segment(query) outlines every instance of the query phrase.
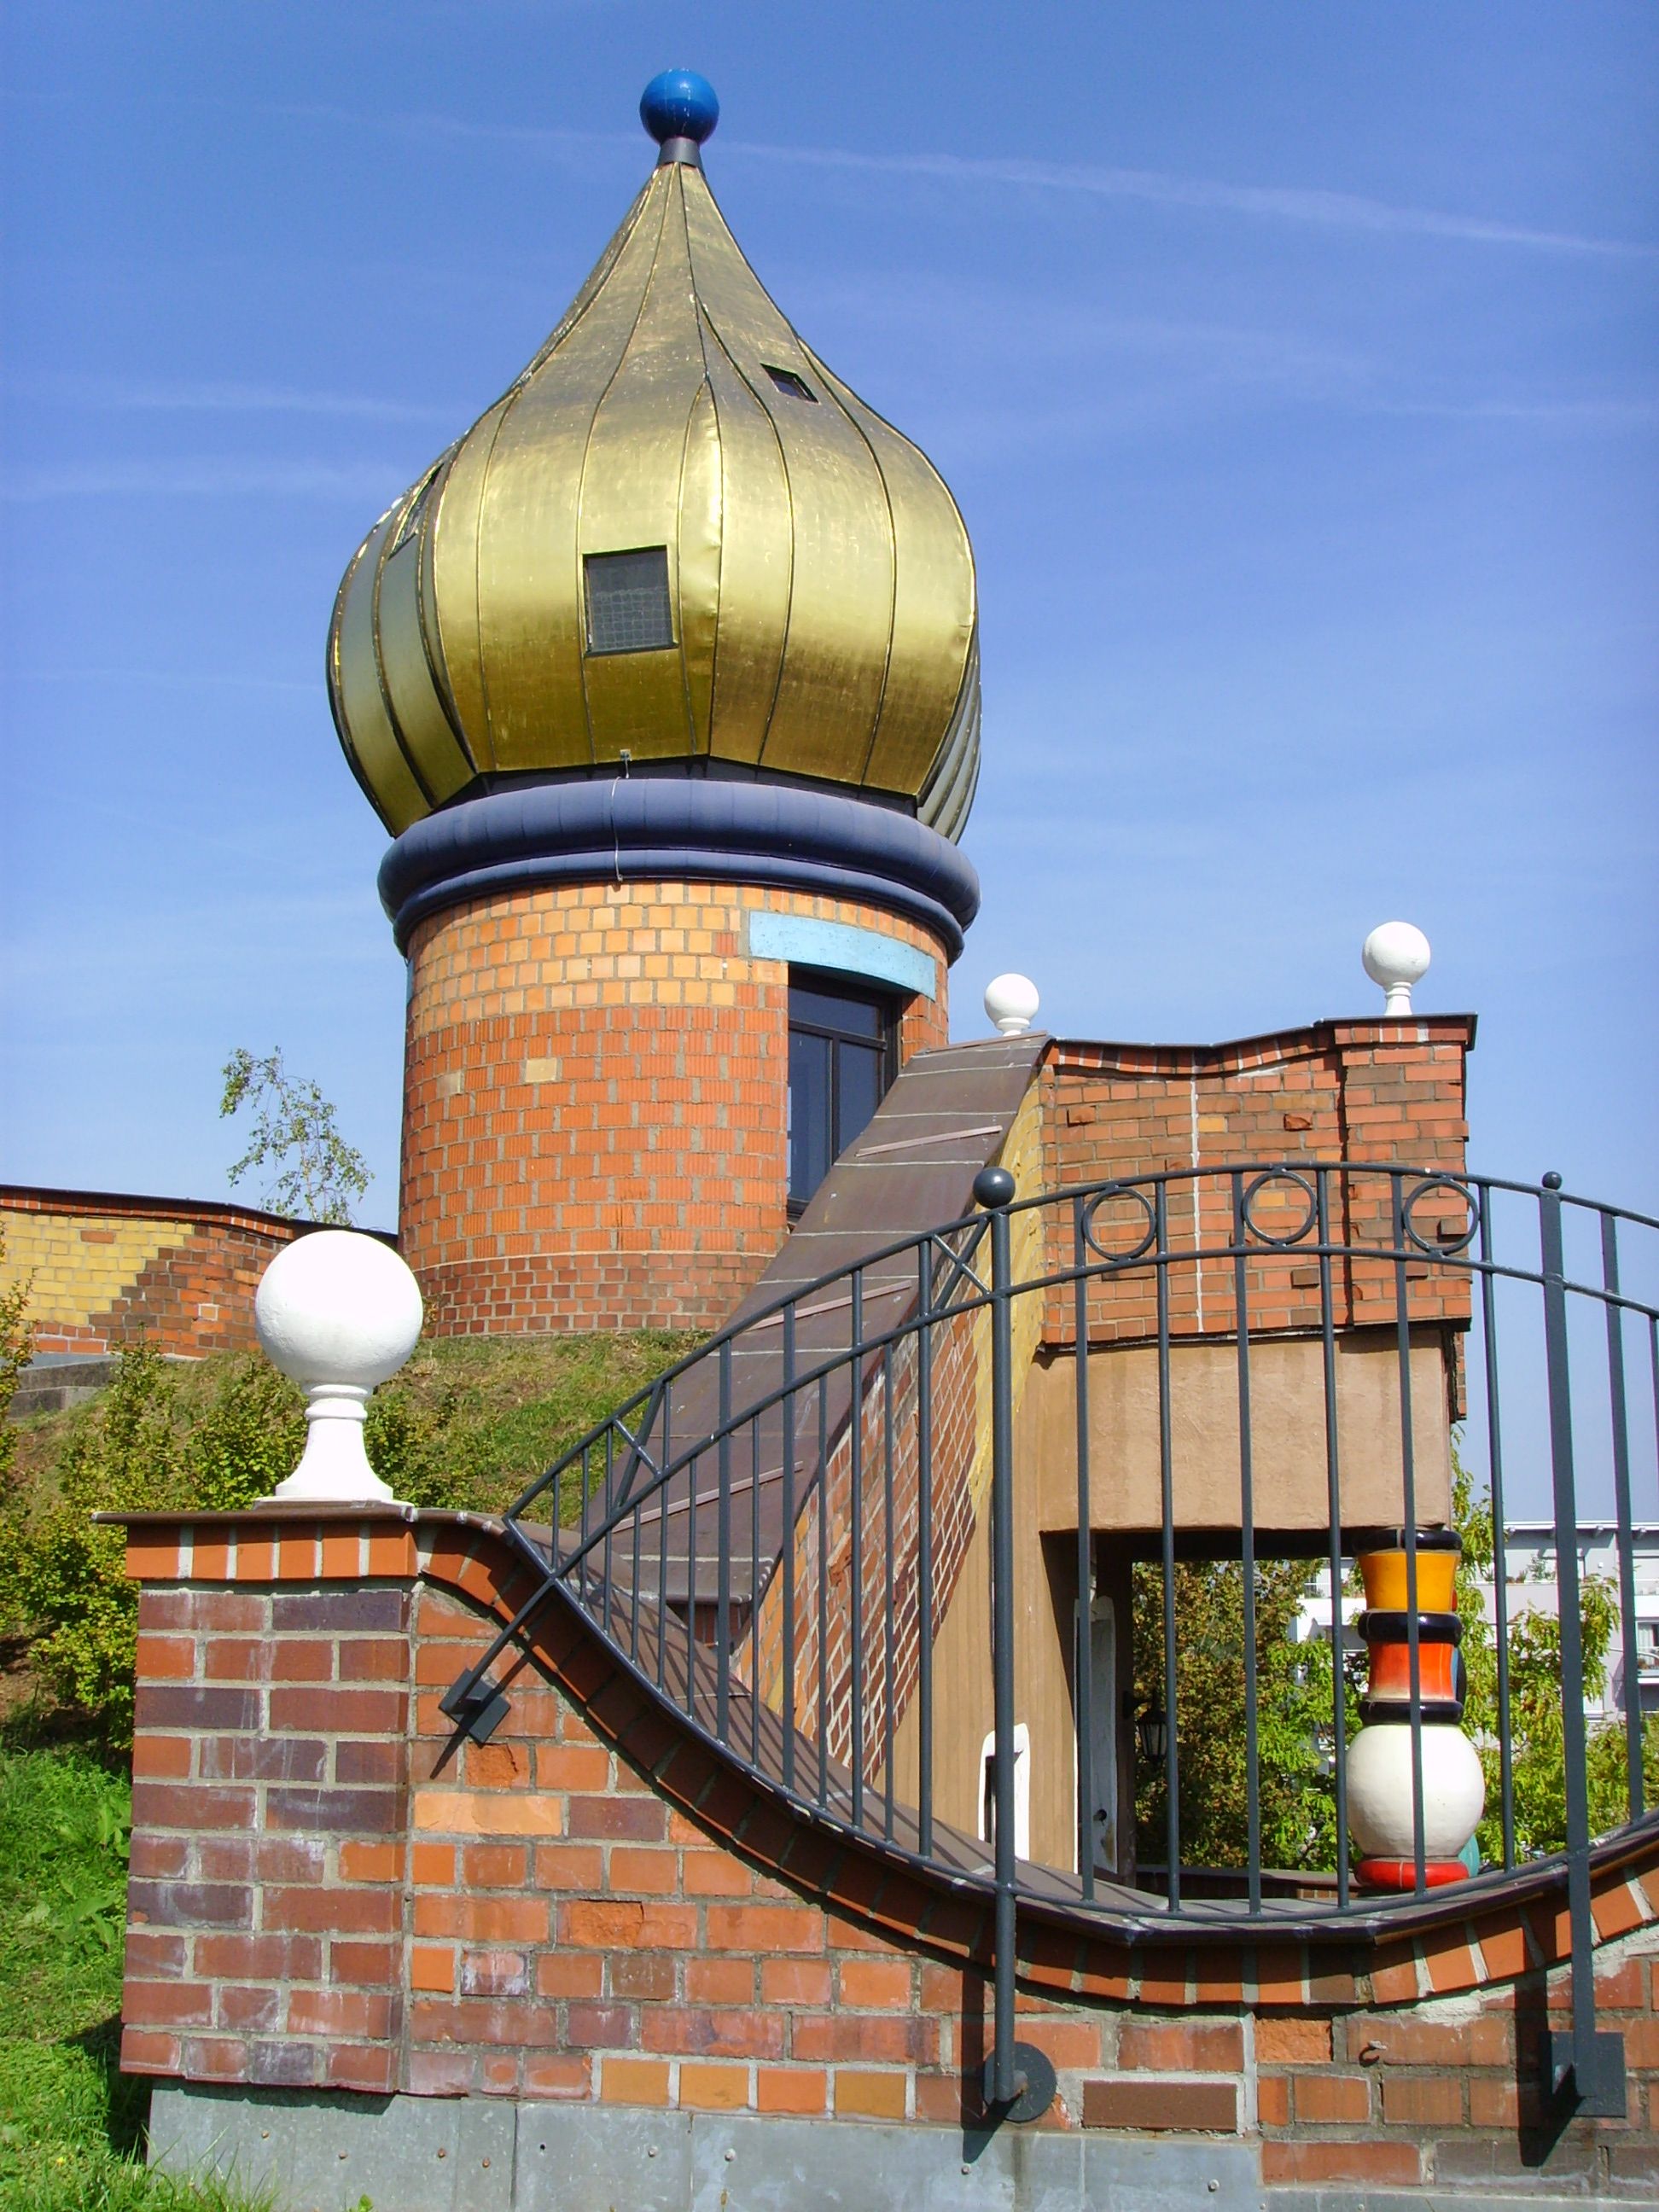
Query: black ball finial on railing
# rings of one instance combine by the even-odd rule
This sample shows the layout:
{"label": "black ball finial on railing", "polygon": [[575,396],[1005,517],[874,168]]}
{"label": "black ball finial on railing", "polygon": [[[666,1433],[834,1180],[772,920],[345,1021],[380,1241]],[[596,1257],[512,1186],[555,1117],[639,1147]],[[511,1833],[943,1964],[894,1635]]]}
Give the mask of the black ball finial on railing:
{"label": "black ball finial on railing", "polygon": [[1561,1189],[1563,1182],[1563,1176],[1557,1171],[1548,1171],[1542,1177],[1542,1187],[1552,1191]]}
{"label": "black ball finial on railing", "polygon": [[984,1208],[1000,1210],[1007,1206],[1015,1196],[1015,1179],[1008,1170],[990,1164],[980,1171],[972,1185],[972,1194],[976,1204]]}

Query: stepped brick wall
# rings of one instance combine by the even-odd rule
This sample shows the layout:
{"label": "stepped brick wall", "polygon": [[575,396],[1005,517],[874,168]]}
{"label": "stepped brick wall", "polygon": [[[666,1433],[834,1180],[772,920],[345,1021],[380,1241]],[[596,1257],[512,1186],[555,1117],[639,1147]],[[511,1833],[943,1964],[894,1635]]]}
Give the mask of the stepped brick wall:
{"label": "stepped brick wall", "polygon": [[[437,1699],[522,1593],[522,1569],[489,1524],[406,1508],[305,1518],[272,1510],[130,1526],[130,1570],[143,1581],[125,2066],[188,2082],[550,2099],[580,2103],[963,2125],[980,2117],[975,2082],[988,2033],[989,1893],[939,1882],[806,1826],[682,1729],[562,1601],[540,1618],[511,1687],[512,1713],[488,1746],[454,1743]],[[1559,1878],[1542,1869],[1504,1899],[1439,1897],[1401,1914],[1386,1942],[1348,1933],[1316,1944],[1135,1943],[1035,1911],[1022,1912],[1020,2033],[1054,2059],[1060,2096],[1039,2126],[1243,2139],[1270,2182],[1449,2188],[1507,2181],[1650,2196],[1659,2183],[1659,1844],[1650,1832],[1601,1857],[1595,1877],[1601,2025],[1624,2032],[1630,2100],[1624,2123],[1574,2120],[1540,2105],[1534,2045],[1545,2025],[1565,2025],[1566,1921]]]}
{"label": "stepped brick wall", "polygon": [[[1465,1172],[1465,1062],[1474,1037],[1473,1017],[1449,1015],[1370,1021],[1331,1021],[1212,1048],[1056,1041],[1042,1070],[1045,1121],[1044,1188],[1257,1161],[1401,1162],[1455,1177]],[[1266,1253],[1252,1265],[1249,1291],[1253,1327],[1293,1328],[1319,1326],[1318,1267]],[[1176,1334],[1231,1330],[1235,1285],[1229,1260],[1170,1273],[1171,1325]],[[1230,1240],[1232,1193],[1224,1173],[1169,1187],[1169,1238],[1175,1244],[1224,1244]],[[1091,1292],[1090,1333],[1093,1342],[1142,1339],[1155,1334],[1154,1280],[1144,1273],[1096,1285]],[[1395,1288],[1392,1267],[1350,1261],[1336,1269],[1333,1289],[1338,1326],[1393,1322]],[[1389,1236],[1389,1179],[1359,1177],[1333,1194],[1341,1213],[1330,1225],[1337,1241]],[[1426,1258],[1407,1269],[1413,1320],[1468,1322],[1468,1279],[1431,1267]],[[1435,1249],[1462,1235],[1468,1212],[1454,1191],[1432,1188],[1413,1209],[1411,1225]],[[1284,1179],[1263,1188],[1252,1212],[1268,1235],[1289,1236],[1306,1217],[1308,1198]],[[1103,1207],[1095,1231],[1106,1253],[1133,1248],[1146,1231],[1146,1214],[1132,1200]],[[1069,1293],[1052,1297],[1044,1333],[1048,1343],[1074,1343],[1077,1321]],[[1056,1223],[1052,1263],[1068,1261]]]}
{"label": "stepped brick wall", "polygon": [[631,881],[504,894],[422,921],[410,938],[401,1216],[403,1250],[422,1283],[429,1329],[440,1334],[719,1326],[759,1277],[787,1235],[787,963],[749,954],[747,921],[759,912],[873,931],[932,963],[936,995],[912,997],[902,1019],[901,1056],[946,1041],[946,963],[942,945],[918,927],[872,906],[753,886]]}
{"label": "stepped brick wall", "polygon": [[191,1358],[255,1346],[252,1300],[260,1276],[276,1253],[312,1225],[242,1206],[104,1193],[84,1193],[0,1185],[0,1233],[3,1233],[0,1285],[27,1280],[35,1353],[106,1354],[142,1336],[155,1351]]}

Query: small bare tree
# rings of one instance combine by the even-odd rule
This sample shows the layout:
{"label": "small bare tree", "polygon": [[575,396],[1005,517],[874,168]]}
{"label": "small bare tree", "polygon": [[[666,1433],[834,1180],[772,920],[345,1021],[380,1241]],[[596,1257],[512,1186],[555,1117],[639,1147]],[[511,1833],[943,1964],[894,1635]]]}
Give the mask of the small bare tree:
{"label": "small bare tree", "polygon": [[341,1137],[336,1126],[336,1110],[314,1081],[289,1076],[280,1050],[260,1059],[239,1048],[224,1066],[221,1115],[228,1118],[246,1106],[253,1115],[251,1142],[227,1174],[233,1187],[251,1171],[263,1170],[272,1177],[262,1197],[270,1211],[326,1224],[350,1225],[353,1201],[362,1197],[372,1178],[362,1155]]}

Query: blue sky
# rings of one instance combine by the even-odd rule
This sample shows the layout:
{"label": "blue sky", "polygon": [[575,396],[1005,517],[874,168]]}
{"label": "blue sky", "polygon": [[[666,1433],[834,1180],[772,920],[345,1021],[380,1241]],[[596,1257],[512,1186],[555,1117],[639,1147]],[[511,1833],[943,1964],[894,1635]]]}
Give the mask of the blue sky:
{"label": "blue sky", "polygon": [[1218,1039],[1379,1004],[1357,957],[1366,929],[1395,915],[1419,923],[1436,951],[1419,1003],[1481,1015],[1470,1087],[1476,1164],[1659,1209],[1654,1027],[1659,430],[1659,10],[1596,0],[1314,9],[1300,4],[677,6],[601,0],[182,6],[12,0],[5,26],[4,691],[9,797],[0,825],[0,1178],[216,1196],[240,1140],[216,1116],[219,1066],[239,1043],[318,1077],[377,1172],[365,1218],[394,1216],[403,974],[373,888],[384,838],[338,755],[321,679],[324,631],[341,568],[374,517],[517,372],[568,301],[650,165],[635,104],[657,68],[702,68],[724,104],[707,167],[726,216],[767,286],[829,363],[926,447],[955,489],[976,545],[983,609],[986,771],[966,840],[986,900],[954,980],[957,1034],[979,1034],[983,982],[1011,965],[1038,980],[1048,1026],[1107,1038]]}

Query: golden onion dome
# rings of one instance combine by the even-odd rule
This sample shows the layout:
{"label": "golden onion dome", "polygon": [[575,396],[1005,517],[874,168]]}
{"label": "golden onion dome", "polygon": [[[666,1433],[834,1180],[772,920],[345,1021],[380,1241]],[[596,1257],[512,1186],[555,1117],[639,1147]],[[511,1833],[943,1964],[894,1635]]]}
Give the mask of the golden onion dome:
{"label": "golden onion dome", "polygon": [[921,452],[856,397],[805,345],[751,271],[714,202],[697,153],[719,110],[702,80],[678,74],[649,88],[641,108],[662,158],[565,318],[515,383],[384,515],[354,557],[338,592],[328,647],[331,703],[343,745],[371,801],[394,834],[471,790],[611,770],[620,762],[708,763],[702,772],[811,781],[902,805],[949,837],[960,834],[977,779],[979,700],[975,570],[966,530],[949,490]]}

